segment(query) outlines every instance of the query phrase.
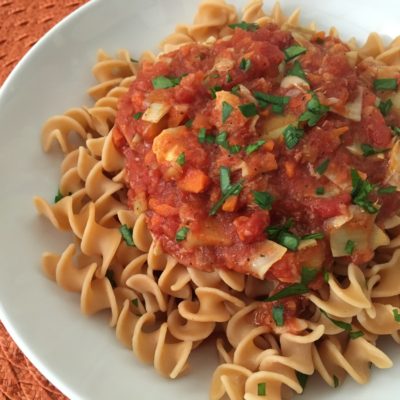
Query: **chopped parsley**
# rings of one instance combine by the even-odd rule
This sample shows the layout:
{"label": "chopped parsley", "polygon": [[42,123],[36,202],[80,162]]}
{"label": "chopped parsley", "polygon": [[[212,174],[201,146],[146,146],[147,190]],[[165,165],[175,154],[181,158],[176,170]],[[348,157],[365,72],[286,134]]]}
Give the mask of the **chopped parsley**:
{"label": "chopped parsley", "polygon": [[210,88],[210,92],[212,99],[215,99],[216,97],[216,92],[221,91],[222,89],[222,87],[217,85],[218,86],[213,86],[215,87]]}
{"label": "chopped parsley", "polygon": [[179,242],[185,240],[187,236],[188,231],[189,233],[189,228],[184,226],[185,227],[181,227],[176,233],[176,234],[175,238],[177,242]]}
{"label": "chopped parsley", "polygon": [[184,165],[186,161],[185,157],[185,153],[183,152],[181,153],[180,153],[176,160],[177,164],[181,166],[183,166]]}
{"label": "chopped parsley", "polygon": [[318,233],[314,233],[302,236],[301,240],[308,240],[312,239],[319,240],[324,238],[324,234],[321,232],[316,232]]}
{"label": "chopped parsley", "polygon": [[214,216],[222,206],[224,203],[230,196],[239,195],[243,188],[243,180],[240,180],[240,181],[234,184],[230,184],[226,189],[219,200],[213,205],[209,213],[210,216]]}
{"label": "chopped parsley", "polygon": [[339,380],[337,376],[335,375],[333,375],[334,388],[337,388],[339,385]]}
{"label": "chopped parsley", "polygon": [[397,80],[393,78],[384,78],[382,79],[378,79],[374,80],[373,85],[374,90],[376,91],[393,90],[397,90],[398,86]]}
{"label": "chopped parsley", "polygon": [[386,152],[391,149],[385,148],[387,149],[381,149],[375,148],[368,144],[364,144],[364,143],[360,145],[360,146],[364,156],[366,157],[374,155],[379,154]]}
{"label": "chopped parsley", "polygon": [[263,299],[261,300],[264,301],[269,302],[279,300],[286,297],[302,295],[308,293],[309,289],[303,284],[299,283],[295,283],[287,286],[278,292],[273,295]]}
{"label": "chopped parsley", "polygon": [[138,298],[134,298],[136,299],[132,299],[131,302],[134,307],[138,307],[139,306],[139,302]]}
{"label": "chopped parsley", "polygon": [[288,47],[284,50],[285,60],[287,62],[305,53],[306,53],[307,49],[301,46],[296,45]]}
{"label": "chopped parsley", "polygon": [[284,307],[282,304],[280,305],[273,306],[272,310],[272,314],[275,324],[279,327],[284,325]]}
{"label": "chopped parsley", "polygon": [[354,251],[355,247],[355,245],[354,241],[348,239],[345,245],[345,251],[348,255],[352,255]]}
{"label": "chopped parsley", "polygon": [[265,144],[265,140],[260,140],[247,146],[245,150],[248,155],[259,149],[259,148]]}
{"label": "chopped parsley", "polygon": [[128,227],[125,223],[124,225],[120,226],[119,230],[123,239],[128,246],[133,247],[135,246],[135,244],[133,240],[133,229]]}
{"label": "chopped parsley", "polygon": [[133,63],[138,63],[139,61],[138,60],[131,57],[130,56],[130,61]]}
{"label": "chopped parsley", "polygon": [[239,22],[241,23],[236,23],[228,25],[229,27],[233,29],[238,28],[247,31],[253,32],[259,29],[259,25],[255,23],[250,23],[243,21]]}
{"label": "chopped parsley", "polygon": [[274,114],[283,114],[284,110],[284,106],[283,105],[279,105],[273,104],[271,108],[271,109]]}
{"label": "chopped parsley", "polygon": [[193,119],[190,119],[186,121],[185,124],[186,127],[191,128],[193,123]]}
{"label": "chopped parsley", "polygon": [[323,195],[325,192],[325,188],[323,187],[318,187],[315,189],[315,193],[318,195]]}
{"label": "chopped parsley", "polygon": [[228,167],[224,167],[224,166],[220,168],[220,184],[221,192],[224,194],[229,187],[231,182],[230,181],[230,171]]}
{"label": "chopped parsley", "polygon": [[397,191],[397,187],[395,186],[388,186],[386,187],[382,187],[377,190],[377,193],[381,195],[390,194],[391,194]]}
{"label": "chopped parsley", "polygon": [[228,72],[225,79],[226,83],[228,83],[232,82],[232,78],[229,72]]}
{"label": "chopped parsley", "polygon": [[274,200],[274,198],[271,194],[267,192],[253,191],[253,198],[255,203],[261,208],[265,210],[269,210],[272,208],[272,204]]}
{"label": "chopped parsley", "polygon": [[239,96],[240,90],[240,86],[238,85],[236,85],[232,87],[231,92],[237,96]]}
{"label": "chopped parsley", "polygon": [[258,114],[256,105],[253,103],[247,103],[245,104],[239,105],[239,108],[243,116],[244,116],[247,118],[253,117],[254,116]]}
{"label": "chopped parsley", "polygon": [[56,195],[54,198],[54,203],[57,203],[58,202],[65,197],[61,192],[59,188]]}
{"label": "chopped parsley", "polygon": [[300,385],[301,385],[302,389],[304,390],[307,383],[308,377],[309,376],[305,374],[298,371],[294,371],[296,372],[296,376]]}
{"label": "chopped parsley", "polygon": [[266,384],[264,383],[258,383],[257,388],[257,392],[258,396],[266,396]]}
{"label": "chopped parsley", "polygon": [[180,82],[183,76],[179,77],[174,77],[158,76],[152,79],[153,88],[156,89],[164,89],[171,88],[175,86],[179,85]]}
{"label": "chopped parsley", "polygon": [[266,232],[269,239],[276,242],[292,251],[296,251],[298,247],[300,242],[300,238],[296,235],[289,231],[292,225],[292,221],[290,218],[285,224],[272,226],[267,227]]}
{"label": "chopped parsley", "polygon": [[250,59],[242,58],[239,65],[239,68],[245,72],[246,72],[250,69],[251,65],[251,61]]}
{"label": "chopped parsley", "polygon": [[364,336],[364,332],[360,331],[352,331],[349,333],[350,339],[352,339],[353,340],[358,338]]}
{"label": "chopped parsley", "polygon": [[292,149],[298,144],[300,140],[304,135],[304,130],[303,130],[292,125],[290,125],[284,130],[283,135],[287,149]]}
{"label": "chopped parsley", "polygon": [[198,138],[199,143],[203,143],[202,144],[206,143],[211,144],[215,142],[215,137],[212,135],[207,135],[207,132],[205,128],[201,128],[199,131]]}
{"label": "chopped parsley", "polygon": [[294,60],[293,67],[287,72],[287,76],[296,76],[301,78],[302,79],[307,80],[305,73],[302,67],[300,62],[297,59],[295,62]]}
{"label": "chopped parsley", "polygon": [[224,131],[220,133],[215,137],[215,143],[219,145],[229,151],[230,154],[234,154],[238,153],[241,149],[241,146],[239,145],[230,145],[227,139],[227,133]]}
{"label": "chopped parsley", "polygon": [[225,123],[226,121],[229,117],[233,110],[233,107],[228,103],[224,101],[222,103],[222,123]]}
{"label": "chopped parsley", "polygon": [[144,112],[138,112],[134,114],[133,117],[135,120],[138,120],[142,117],[143,113]]}
{"label": "chopped parsley", "polygon": [[330,276],[328,271],[324,271],[323,274],[323,278],[325,283],[328,283],[329,281]]}
{"label": "chopped parsley", "polygon": [[394,319],[396,322],[400,322],[400,314],[398,310],[397,309],[393,309],[392,311],[393,313]]}
{"label": "chopped parsley", "polygon": [[323,175],[326,171],[329,165],[330,161],[329,159],[326,159],[318,165],[315,169],[315,172],[319,174],[319,175]]}
{"label": "chopped parsley", "polygon": [[383,116],[387,116],[389,113],[393,105],[393,103],[391,99],[389,99],[386,101],[381,100],[378,107],[381,112]]}
{"label": "chopped parsley", "polygon": [[257,99],[258,105],[262,108],[266,108],[268,105],[277,106],[283,107],[289,103],[290,99],[290,97],[286,96],[281,96],[271,95],[263,92],[257,91],[256,90],[253,94],[256,99]]}
{"label": "chopped parsley", "polygon": [[303,267],[301,271],[301,284],[302,284],[306,286],[313,281],[318,273],[318,269],[314,268]]}
{"label": "chopped parsley", "polygon": [[355,204],[359,206],[369,213],[374,214],[378,212],[378,208],[369,200],[369,194],[374,190],[374,186],[366,180],[362,180],[358,173],[356,169],[351,169],[352,184],[353,188],[351,193],[352,199],[353,204]]}
{"label": "chopped parsley", "polygon": [[351,340],[352,339],[356,339],[364,335],[364,332],[360,331],[353,331],[352,325],[349,323],[331,318],[325,311],[321,309],[321,313],[327,317],[332,323],[349,334]]}
{"label": "chopped parsley", "polygon": [[393,126],[391,127],[392,133],[395,136],[400,136],[400,127]]}
{"label": "chopped parsley", "polygon": [[309,127],[313,127],[319,122],[322,117],[324,117],[329,110],[329,107],[321,104],[317,95],[313,92],[311,100],[307,104],[307,110],[300,116],[299,121],[307,123]]}

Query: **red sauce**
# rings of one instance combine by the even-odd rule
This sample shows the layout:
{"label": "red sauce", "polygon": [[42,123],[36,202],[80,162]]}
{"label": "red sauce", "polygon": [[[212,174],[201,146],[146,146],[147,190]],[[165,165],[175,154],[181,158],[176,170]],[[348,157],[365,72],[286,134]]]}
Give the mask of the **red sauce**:
{"label": "red sauce", "polygon": [[[214,45],[188,44],[174,52],[163,55],[154,63],[144,62],[128,93],[120,102],[114,130],[114,142],[126,157],[129,205],[135,209],[138,198],[146,211],[149,229],[166,251],[185,265],[208,271],[219,267],[253,275],[249,260],[257,253],[260,244],[268,238],[266,228],[293,220],[291,233],[300,236],[323,231],[326,238],[317,241],[314,247],[288,252],[271,267],[265,277],[285,283],[299,282],[302,267],[329,268],[333,259],[325,224],[327,219],[345,214],[352,202],[351,167],[371,183],[382,185],[387,172],[388,156],[385,152],[382,157],[368,157],[350,152],[349,146],[361,143],[380,148],[391,147],[392,134],[376,104],[376,95],[372,89],[372,82],[361,82],[357,69],[348,64],[346,53],[350,49],[337,39],[330,37],[312,42],[305,53],[296,58],[303,68],[312,91],[320,103],[331,107],[314,126],[299,122],[305,133],[293,149],[289,149],[281,134],[270,140],[267,133],[272,129],[268,124],[275,116],[270,107],[258,110],[258,119],[246,117],[238,107],[249,102],[257,103],[251,95],[256,91],[291,98],[283,112],[293,124],[305,112],[312,97],[309,91],[293,87],[281,87],[281,80],[293,66],[293,61],[285,64],[284,50],[296,44],[290,33],[271,25],[252,32],[236,29],[231,38],[217,41]],[[231,183],[241,182],[242,188],[238,196],[230,198],[211,216],[210,211],[221,198],[220,167],[229,168]],[[384,206],[381,214],[386,218],[399,209],[400,202],[397,194],[381,196],[372,193],[372,200]],[[145,112],[153,102],[168,106],[168,111],[159,122],[149,122],[132,115]],[[214,141],[218,133],[225,132],[230,146],[239,145],[242,150],[233,154],[223,146],[198,140],[203,127]],[[361,121],[353,121],[342,116],[347,104],[356,101],[361,86],[363,91]],[[262,209],[254,200],[253,191],[267,192],[273,196],[272,209]],[[174,87],[155,89],[151,80],[160,76],[181,79]],[[160,131],[177,127],[155,152],[155,143],[161,140]],[[248,155],[244,148],[264,138],[265,143]],[[176,235],[181,227],[189,228],[187,239],[176,241]],[[327,158],[329,163],[326,173],[320,175],[314,171]],[[222,101],[228,102],[232,110],[223,121]],[[177,156],[184,153],[184,165],[178,165]],[[316,195],[317,188],[325,188],[325,195]],[[323,283],[320,273],[315,281],[320,287]],[[294,302],[290,309],[299,309],[302,305]],[[355,248],[353,260],[359,257]],[[164,154],[172,149],[172,156]],[[242,85],[239,94],[236,85]],[[218,90],[212,95],[212,87]]]}

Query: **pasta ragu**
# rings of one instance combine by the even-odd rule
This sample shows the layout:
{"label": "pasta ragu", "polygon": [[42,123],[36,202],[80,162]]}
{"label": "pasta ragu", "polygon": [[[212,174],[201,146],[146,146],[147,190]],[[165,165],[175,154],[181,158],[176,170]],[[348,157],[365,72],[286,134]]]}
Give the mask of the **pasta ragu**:
{"label": "pasta ragu", "polygon": [[[399,151],[400,120],[399,65],[400,44],[397,38],[386,48],[377,34],[371,34],[362,48],[353,40],[343,43],[334,28],[324,34],[313,25],[300,27],[298,10],[286,18],[277,2],[270,14],[264,14],[262,1],[252,0],[239,16],[236,9],[222,0],[208,0],[201,2],[192,26],[181,25],[163,41],[161,55],[146,53],[137,61],[122,49],[115,59],[100,51],[93,72],[99,83],[88,91],[95,101],[95,106],[70,109],[63,115],[49,118],[42,131],[42,146],[47,152],[56,142],[64,153],[58,192],[53,205],[36,196],[34,205],[57,229],[72,232],[76,240],[61,254],[43,253],[42,262],[44,273],[64,289],[81,293],[81,311],[89,315],[109,308],[118,339],[143,362],[152,364],[161,375],[174,379],[186,371],[190,354],[213,334],[221,363],[212,376],[210,399],[286,399],[292,392],[302,393],[308,376],[316,372],[332,387],[339,386],[347,374],[360,384],[368,382],[371,363],[379,368],[390,368],[393,362],[374,344],[380,335],[390,335],[399,343],[400,318],[399,281],[400,238]],[[77,134],[83,143],[77,147],[71,133]]]}

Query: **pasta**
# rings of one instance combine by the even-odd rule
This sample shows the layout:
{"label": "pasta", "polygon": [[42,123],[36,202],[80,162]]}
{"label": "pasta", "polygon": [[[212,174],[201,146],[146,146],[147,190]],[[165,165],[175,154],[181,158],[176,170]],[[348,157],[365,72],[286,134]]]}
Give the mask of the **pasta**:
{"label": "pasta", "polygon": [[[251,0],[240,14],[224,0],[203,0],[191,25],[181,25],[161,43],[161,54],[144,53],[139,60],[132,59],[128,51],[120,49],[115,58],[100,50],[92,72],[98,83],[87,91],[95,103],[89,107],[72,108],[61,115],[51,117],[43,126],[41,141],[45,152],[57,146],[64,154],[58,193],[53,204],[38,196],[33,200],[38,213],[44,215],[57,230],[71,232],[74,239],[61,254],[45,252],[42,257],[43,273],[65,290],[79,293],[82,314],[90,315],[107,309],[118,340],[145,363],[152,364],[160,375],[174,379],[188,371],[190,354],[205,340],[213,336],[221,363],[212,375],[209,399],[281,400],[303,392],[307,377],[317,372],[330,387],[337,387],[348,375],[362,385],[369,380],[371,363],[379,368],[391,368],[392,360],[375,345],[379,336],[390,335],[400,344],[400,255],[399,146],[400,96],[397,91],[400,74],[400,38],[385,46],[379,35],[373,32],[361,48],[354,39],[344,44],[333,27],[326,35],[313,23],[306,27],[300,26],[300,10],[284,16],[278,2],[267,15],[261,0]],[[300,202],[300,206],[290,206],[282,198],[276,211],[274,185],[276,171],[284,171],[278,187],[289,200]],[[190,101],[201,93],[212,106],[206,114],[191,113]],[[236,71],[234,44],[243,40],[248,48]],[[198,77],[209,58],[214,76]],[[210,158],[221,175],[203,172]],[[304,158],[303,180],[294,178]],[[306,204],[292,193],[308,193]],[[173,78],[169,73],[172,64],[181,72]],[[232,126],[248,139],[234,137]],[[262,129],[262,140],[255,141],[253,134]],[[351,174],[341,166],[354,163]],[[327,158],[345,154],[337,163]],[[240,215],[239,207],[248,207],[250,211]],[[300,226],[293,227],[288,211]],[[174,217],[186,222],[173,225]],[[310,187],[310,182],[319,181],[319,187]],[[172,97],[181,99],[179,104],[171,103]],[[302,226],[313,227],[306,235]],[[279,90],[268,94],[278,82]],[[243,182],[254,185],[248,191]],[[177,208],[171,203],[179,197]],[[245,154],[237,163],[238,153]],[[146,105],[142,111],[135,104]]]}

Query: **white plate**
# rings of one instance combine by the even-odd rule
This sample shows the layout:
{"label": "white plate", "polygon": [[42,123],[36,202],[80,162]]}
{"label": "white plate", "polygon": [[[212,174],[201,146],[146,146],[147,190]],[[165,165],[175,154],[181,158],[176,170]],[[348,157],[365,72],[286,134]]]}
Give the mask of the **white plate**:
{"label": "white plate", "polygon": [[[122,348],[115,338],[113,330],[108,327],[106,316],[87,318],[79,313],[79,295],[64,292],[41,274],[39,261],[42,250],[62,251],[66,238],[55,232],[48,222],[36,216],[31,197],[38,193],[51,200],[57,190],[58,156],[42,154],[39,141],[41,125],[51,115],[61,113],[68,107],[89,103],[84,91],[92,82],[90,67],[94,63],[96,50],[101,47],[112,53],[119,48],[129,48],[135,57],[146,49],[155,49],[159,40],[172,31],[177,22],[191,22],[198,0],[99,0],[91,2],[66,19],[42,39],[19,64],[2,88],[0,94],[0,109],[1,149],[0,153],[1,197],[0,255],[2,259],[0,271],[0,317],[17,343],[43,374],[71,399],[155,399],[161,397],[165,400],[179,399],[206,400],[213,364],[207,352],[199,351],[194,353],[191,375],[175,381],[168,381],[158,376],[151,367],[141,365],[128,350]],[[399,34],[400,8],[396,0],[341,0],[316,2],[312,0],[282,0],[283,9],[291,11],[298,5],[303,9],[303,22],[314,20],[324,29],[335,24],[347,39],[354,35],[359,39],[365,39],[369,31],[377,31],[391,38]],[[399,392],[400,357],[394,344],[384,343],[384,348],[396,363],[394,369],[383,371],[374,370],[370,384],[361,387],[347,379],[343,388],[332,390],[316,379],[307,387],[305,399],[312,400],[323,397],[327,400],[341,399],[395,399]],[[236,1],[242,6],[244,1]]]}

